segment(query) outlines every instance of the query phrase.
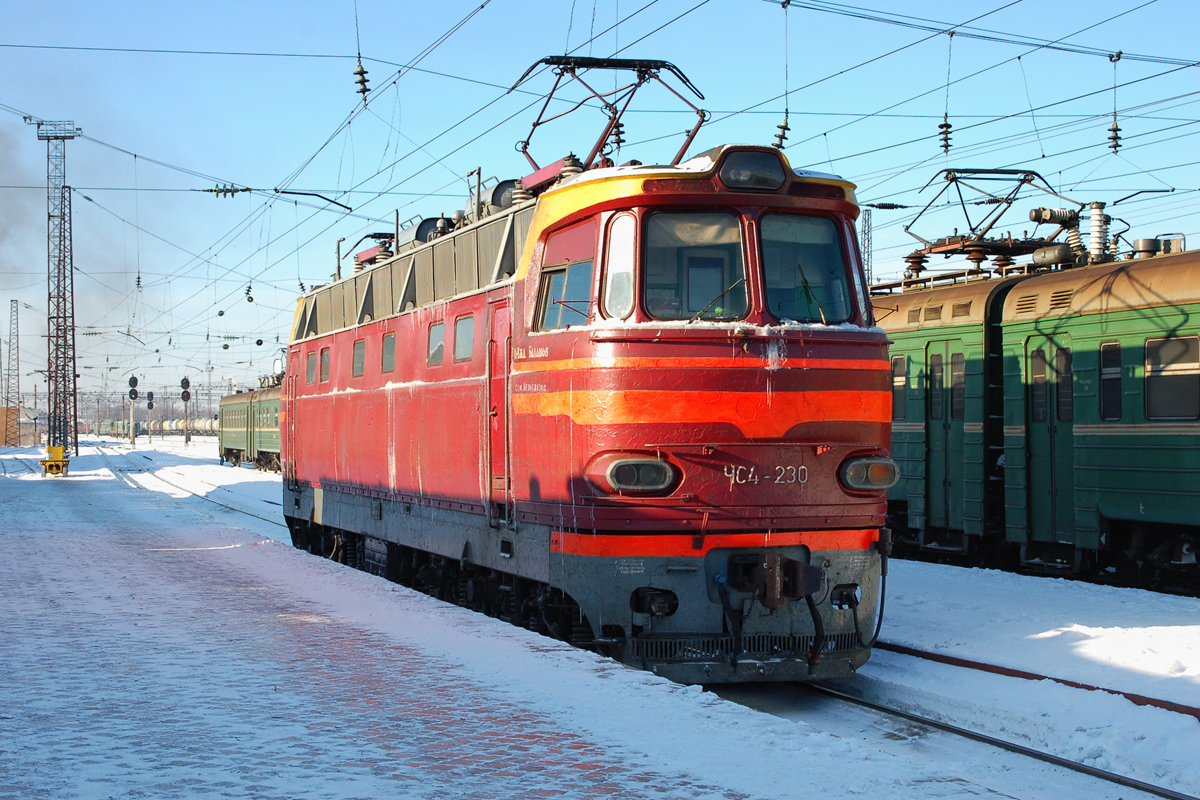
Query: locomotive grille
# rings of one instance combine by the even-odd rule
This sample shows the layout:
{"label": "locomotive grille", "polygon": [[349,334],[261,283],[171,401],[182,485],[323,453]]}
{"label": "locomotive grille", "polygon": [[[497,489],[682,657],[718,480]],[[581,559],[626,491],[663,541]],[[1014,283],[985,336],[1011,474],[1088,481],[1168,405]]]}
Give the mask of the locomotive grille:
{"label": "locomotive grille", "polygon": [[[721,660],[728,658],[733,648],[733,636],[703,637],[643,637],[632,640],[633,656],[657,662],[670,661],[680,662]],[[766,658],[775,657],[802,657],[812,645],[813,636],[791,636],[771,634],[744,635],[741,656]],[[852,632],[828,635],[822,652],[838,652],[858,649],[857,635]]]}
{"label": "locomotive grille", "polygon": [[1053,311],[1058,310],[1066,309],[1070,307],[1074,291],[1073,289],[1066,289],[1052,292],[1050,301],[1049,310]]}

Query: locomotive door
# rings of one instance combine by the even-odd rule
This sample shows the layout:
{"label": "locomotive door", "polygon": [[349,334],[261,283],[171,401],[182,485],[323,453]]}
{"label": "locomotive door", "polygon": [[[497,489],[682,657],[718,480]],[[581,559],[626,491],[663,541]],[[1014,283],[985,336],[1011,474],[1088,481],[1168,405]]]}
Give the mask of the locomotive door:
{"label": "locomotive door", "polygon": [[[927,433],[928,439],[926,473],[927,484],[926,529],[963,530],[964,485],[963,452],[965,405],[965,354],[961,340],[944,340],[930,343],[927,347]],[[923,544],[936,544],[936,539],[927,539]]]}
{"label": "locomotive door", "polygon": [[1027,492],[1029,537],[1033,541],[1074,543],[1073,414],[1073,379],[1072,356],[1069,336],[1033,336],[1026,343],[1027,442],[1028,454]]}
{"label": "locomotive door", "polygon": [[508,300],[491,304],[487,350],[488,364],[487,401],[484,410],[488,417],[488,449],[487,482],[489,499],[492,504],[507,506],[511,479],[509,457],[509,381],[511,338],[511,313]]}
{"label": "locomotive door", "polygon": [[281,434],[285,440],[281,445],[281,470],[285,479],[294,481],[296,477],[294,468],[295,460],[295,420],[294,408],[296,389],[296,382],[299,371],[298,357],[293,354],[285,379],[285,390],[281,399],[281,418],[285,427]]}

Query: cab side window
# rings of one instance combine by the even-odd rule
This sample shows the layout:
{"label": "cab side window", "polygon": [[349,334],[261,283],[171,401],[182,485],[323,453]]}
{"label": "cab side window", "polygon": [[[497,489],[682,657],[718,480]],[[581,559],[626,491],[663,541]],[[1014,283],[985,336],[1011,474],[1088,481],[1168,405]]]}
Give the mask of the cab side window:
{"label": "cab side window", "polygon": [[537,330],[551,330],[587,324],[591,313],[592,278],[596,244],[596,225],[593,219],[549,235],[546,244],[536,325]]}

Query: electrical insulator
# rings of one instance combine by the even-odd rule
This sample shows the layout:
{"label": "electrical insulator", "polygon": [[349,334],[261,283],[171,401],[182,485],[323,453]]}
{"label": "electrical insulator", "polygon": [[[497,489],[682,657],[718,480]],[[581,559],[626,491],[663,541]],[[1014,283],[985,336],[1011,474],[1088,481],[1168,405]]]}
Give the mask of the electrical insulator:
{"label": "electrical insulator", "polygon": [[1111,149],[1115,155],[1121,146],[1120,128],[1117,123],[1115,113],[1114,118],[1110,128],[1110,132],[1108,137],[1110,150]]}
{"label": "electrical insulator", "polygon": [[784,143],[787,138],[787,133],[790,129],[787,113],[783,122],[777,126],[779,132],[775,135],[776,140],[773,146],[780,150],[784,149]]}
{"label": "electrical insulator", "polygon": [[360,57],[356,68],[354,72],[358,86],[357,92],[361,94],[363,98],[364,105],[366,105],[366,97],[369,90],[367,85],[370,80],[366,77],[368,72],[362,65]]}
{"label": "electrical insulator", "polygon": [[621,146],[625,143],[623,136],[623,123],[619,120],[614,122],[611,134],[610,141],[611,144],[614,148],[619,150]]}
{"label": "electrical insulator", "polygon": [[253,303],[254,299],[252,295],[252,286],[248,285],[245,292],[247,301]]}
{"label": "electrical insulator", "polygon": [[944,153],[948,154],[951,144],[951,134],[952,124],[948,122],[948,115],[944,115],[944,121],[938,127],[940,131],[941,145]]}

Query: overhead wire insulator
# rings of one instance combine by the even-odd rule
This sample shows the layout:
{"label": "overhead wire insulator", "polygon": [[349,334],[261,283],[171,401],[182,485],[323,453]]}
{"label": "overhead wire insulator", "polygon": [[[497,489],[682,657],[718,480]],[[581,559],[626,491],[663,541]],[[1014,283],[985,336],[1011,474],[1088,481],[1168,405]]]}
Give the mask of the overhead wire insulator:
{"label": "overhead wire insulator", "polygon": [[787,133],[790,129],[787,112],[785,113],[785,117],[782,123],[777,126],[779,132],[775,136],[776,141],[773,143],[773,147],[780,150],[784,149],[784,143],[788,137],[787,138]]}
{"label": "overhead wire insulator", "polygon": [[625,143],[623,136],[623,124],[619,119],[614,122],[611,134],[610,135],[610,142],[614,149],[619,150],[621,146]]}
{"label": "overhead wire insulator", "polygon": [[367,85],[369,81],[367,77],[368,71],[363,67],[360,55],[354,74],[357,76],[355,81],[358,85],[356,92],[361,94],[364,105],[366,105],[368,92],[370,91]]}
{"label": "overhead wire insulator", "polygon": [[1113,121],[1109,129],[1110,131],[1108,138],[1110,148],[1115,155],[1121,146],[1121,142],[1120,129],[1117,122],[1115,112],[1113,116]]}
{"label": "overhead wire insulator", "polygon": [[948,114],[944,116],[943,123],[937,125],[940,131],[939,136],[941,140],[941,146],[945,154],[948,154],[951,144],[951,135],[952,125],[948,120]]}

